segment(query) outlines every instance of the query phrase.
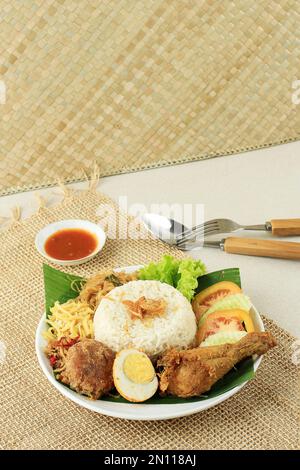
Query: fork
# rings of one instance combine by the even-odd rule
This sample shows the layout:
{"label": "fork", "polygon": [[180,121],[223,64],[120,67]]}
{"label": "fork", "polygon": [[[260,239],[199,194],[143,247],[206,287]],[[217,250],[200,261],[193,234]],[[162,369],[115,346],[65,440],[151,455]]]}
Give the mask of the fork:
{"label": "fork", "polygon": [[184,231],[176,237],[176,245],[180,247],[182,245],[188,242],[195,240],[197,236],[201,235],[202,238],[213,235],[223,233],[231,233],[242,229],[245,230],[265,231],[270,232],[274,235],[284,236],[295,235],[300,235],[300,219],[273,219],[264,224],[254,225],[241,225],[230,219],[213,219],[203,223]]}

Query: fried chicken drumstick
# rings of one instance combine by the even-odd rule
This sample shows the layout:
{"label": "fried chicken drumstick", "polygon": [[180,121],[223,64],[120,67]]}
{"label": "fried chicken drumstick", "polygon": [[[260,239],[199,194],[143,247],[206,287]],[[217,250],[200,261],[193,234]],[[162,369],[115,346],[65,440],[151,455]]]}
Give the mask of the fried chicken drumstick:
{"label": "fried chicken drumstick", "polygon": [[264,354],[276,345],[276,341],[270,333],[258,333],[254,332],[248,334],[238,342],[234,344],[226,344],[218,346],[199,347],[194,349],[178,351],[173,349],[169,351],[160,358],[158,365],[164,368],[160,376],[160,390],[165,393],[185,398],[194,396],[198,396],[210,390],[213,384],[225,375],[236,364],[247,357],[251,356],[255,354],[260,355]]}

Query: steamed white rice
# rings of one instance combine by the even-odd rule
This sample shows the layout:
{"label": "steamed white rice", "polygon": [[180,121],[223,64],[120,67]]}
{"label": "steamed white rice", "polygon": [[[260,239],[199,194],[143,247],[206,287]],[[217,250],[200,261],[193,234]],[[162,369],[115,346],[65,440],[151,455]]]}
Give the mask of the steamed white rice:
{"label": "steamed white rice", "polygon": [[[163,352],[170,347],[182,349],[190,346],[196,335],[196,320],[190,303],[181,293],[171,286],[158,281],[146,280],[139,280],[130,282],[122,286],[114,288],[101,302],[96,311],[94,318],[94,325],[95,339],[102,342],[113,350],[117,352],[125,348],[133,347],[142,350],[150,356],[154,356]],[[143,296],[149,299],[164,299],[166,303],[166,310],[163,316],[142,320],[138,318],[133,319],[122,301],[127,300],[136,301]]]}

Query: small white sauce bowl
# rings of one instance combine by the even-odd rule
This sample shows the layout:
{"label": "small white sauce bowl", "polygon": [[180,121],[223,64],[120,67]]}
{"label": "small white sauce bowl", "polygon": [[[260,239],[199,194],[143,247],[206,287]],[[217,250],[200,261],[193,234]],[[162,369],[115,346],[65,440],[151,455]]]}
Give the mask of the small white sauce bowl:
{"label": "small white sauce bowl", "polygon": [[[53,263],[64,266],[77,265],[85,263],[97,255],[104,247],[106,240],[106,235],[102,228],[98,225],[86,220],[73,219],[71,220],[62,220],[48,225],[38,232],[35,239],[35,244],[36,248],[41,255]],[[71,260],[62,260],[54,258],[48,255],[45,250],[45,244],[48,238],[56,232],[65,229],[82,229],[92,234],[97,239],[97,245],[94,251],[90,254],[82,258]]]}

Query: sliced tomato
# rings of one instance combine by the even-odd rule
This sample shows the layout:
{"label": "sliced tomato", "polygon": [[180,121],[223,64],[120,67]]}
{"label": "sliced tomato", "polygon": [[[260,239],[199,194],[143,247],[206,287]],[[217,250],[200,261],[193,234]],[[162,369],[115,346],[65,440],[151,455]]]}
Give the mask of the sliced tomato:
{"label": "sliced tomato", "polygon": [[238,293],[242,292],[240,287],[236,284],[232,282],[228,281],[221,281],[205,289],[195,296],[192,303],[192,307],[198,321],[207,310],[217,301],[231,294]]}
{"label": "sliced tomato", "polygon": [[251,318],[248,312],[238,309],[229,310],[217,311],[209,315],[208,316],[204,323],[199,329],[197,333],[197,341],[199,345],[203,341],[209,336],[218,332],[223,331],[244,331],[250,332],[254,331],[254,326]]}

